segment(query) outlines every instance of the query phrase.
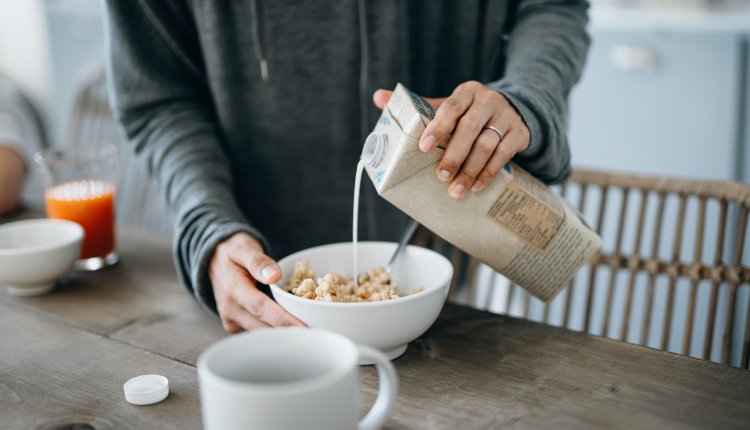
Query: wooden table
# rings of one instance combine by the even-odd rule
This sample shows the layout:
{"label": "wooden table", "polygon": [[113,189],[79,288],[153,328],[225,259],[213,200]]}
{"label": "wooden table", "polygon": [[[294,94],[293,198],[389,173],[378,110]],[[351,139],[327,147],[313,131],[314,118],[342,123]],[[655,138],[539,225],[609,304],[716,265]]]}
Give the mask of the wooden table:
{"label": "wooden table", "polygon": [[[681,356],[454,305],[446,305],[437,323],[422,337],[411,344],[405,355],[395,361],[401,384],[398,401],[385,427],[389,429],[429,429],[548,428],[571,429],[602,428],[750,428],[750,372]],[[225,335],[217,319],[201,309],[177,282],[168,242],[130,231],[119,234],[120,265],[97,273],[70,275],[54,293],[34,298],[17,298],[0,291],[0,429],[195,429],[201,427],[199,400],[195,363],[200,351]],[[132,376],[154,372],[169,377],[171,392],[167,400],[152,406],[132,406],[125,401],[121,385]],[[373,368],[362,368],[364,408],[373,403],[378,380]]]}

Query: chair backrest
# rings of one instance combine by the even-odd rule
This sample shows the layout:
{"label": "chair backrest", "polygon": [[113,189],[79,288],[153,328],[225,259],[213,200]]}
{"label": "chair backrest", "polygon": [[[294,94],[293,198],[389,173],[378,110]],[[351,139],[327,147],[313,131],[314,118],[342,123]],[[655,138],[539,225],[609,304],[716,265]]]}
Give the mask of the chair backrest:
{"label": "chair backrest", "polygon": [[129,226],[167,237],[171,236],[171,227],[164,204],[157,194],[153,182],[136,158],[119,132],[110,110],[106,82],[105,70],[103,66],[98,66],[85,75],[76,94],[71,114],[62,143],[66,145],[82,145],[115,144],[118,148],[117,218],[118,224]]}
{"label": "chair backrest", "polygon": [[587,221],[602,236],[603,246],[591,263],[582,269],[571,284],[552,301],[545,304],[493,272],[487,267],[425,230],[419,231],[413,242],[441,251],[450,257],[456,268],[448,300],[492,311],[525,318],[744,368],[748,368],[750,340],[750,256],[745,250],[749,246],[748,215],[750,208],[750,185],[744,183],[663,178],[576,170],[568,181],[555,189],[581,211]]}

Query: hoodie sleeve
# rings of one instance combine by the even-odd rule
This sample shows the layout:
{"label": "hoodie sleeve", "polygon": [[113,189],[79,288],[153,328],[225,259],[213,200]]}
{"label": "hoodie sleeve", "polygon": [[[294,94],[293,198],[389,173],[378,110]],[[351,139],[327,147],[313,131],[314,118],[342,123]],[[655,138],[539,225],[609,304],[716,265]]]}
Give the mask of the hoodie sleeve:
{"label": "hoodie sleeve", "polygon": [[525,151],[516,155],[514,161],[528,170],[545,183],[559,183],[570,175],[570,151],[567,138],[567,99],[571,89],[581,76],[590,40],[586,31],[588,3],[584,0],[521,0],[514,16],[515,24],[511,30],[506,55],[506,67],[503,79],[487,84],[502,93],[517,110],[528,127],[531,137],[530,145]]}
{"label": "hoodie sleeve", "polygon": [[233,196],[231,171],[223,146],[205,76],[197,34],[190,11],[176,2],[108,0],[106,18],[109,85],[112,108],[130,146],[155,178],[175,225],[174,251],[177,270],[183,284],[194,293],[199,302],[211,311],[216,312],[215,300],[207,275],[207,266],[217,244],[234,233],[244,231],[265,242],[259,232],[252,227],[238,207]]}
{"label": "hoodie sleeve", "polygon": [[44,148],[43,131],[36,112],[30,102],[16,85],[10,79],[0,76],[0,147],[7,147],[12,149],[21,156],[24,162],[26,174],[20,199],[22,204],[27,207],[37,209],[44,209],[43,192],[43,179],[41,169],[32,165],[33,153]]}

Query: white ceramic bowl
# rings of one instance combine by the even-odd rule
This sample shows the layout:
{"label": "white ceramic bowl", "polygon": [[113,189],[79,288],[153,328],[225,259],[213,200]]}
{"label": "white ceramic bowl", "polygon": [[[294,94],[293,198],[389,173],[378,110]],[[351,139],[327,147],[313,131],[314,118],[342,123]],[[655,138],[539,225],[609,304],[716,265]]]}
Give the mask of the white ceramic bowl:
{"label": "white ceramic bowl", "polygon": [[[311,327],[326,329],[345,335],[357,343],[371,346],[380,350],[393,359],[404,353],[408,343],[423,334],[437,318],[445,301],[453,272],[453,267],[449,260],[434,251],[415,246],[408,246],[400,262],[393,270],[392,276],[400,292],[408,293],[419,287],[424,288],[421,292],[386,301],[377,302],[345,303],[316,301],[299,297],[285,291],[279,287],[286,284],[293,271],[294,264],[298,261],[307,259],[318,277],[330,272],[352,276],[353,245],[349,242],[315,247],[292,254],[279,261],[283,276],[279,283],[270,286],[276,301],[290,313]],[[375,267],[384,267],[396,248],[396,243],[378,242],[360,242],[358,246],[358,269],[360,273]]]}
{"label": "white ceramic bowl", "polygon": [[0,225],[0,284],[6,284],[11,295],[30,296],[43,294],[53,289],[55,280],[68,271],[79,257],[84,233],[83,229],[78,223],[54,219],[33,219]]}

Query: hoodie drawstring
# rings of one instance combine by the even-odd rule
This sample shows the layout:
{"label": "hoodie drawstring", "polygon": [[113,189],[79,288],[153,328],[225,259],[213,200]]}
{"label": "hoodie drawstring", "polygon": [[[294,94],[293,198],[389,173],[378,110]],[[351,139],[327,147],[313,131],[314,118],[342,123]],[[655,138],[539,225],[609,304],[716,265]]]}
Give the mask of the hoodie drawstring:
{"label": "hoodie drawstring", "polygon": [[268,65],[266,55],[266,46],[264,22],[263,15],[262,0],[251,0],[253,34],[254,50],[259,61],[261,77],[263,81],[268,81],[269,77]]}
{"label": "hoodie drawstring", "polygon": [[359,78],[361,127],[362,143],[366,138],[369,133],[369,115],[370,111],[369,94],[369,45],[367,35],[366,0],[358,0],[358,15],[360,43],[360,73]]}

